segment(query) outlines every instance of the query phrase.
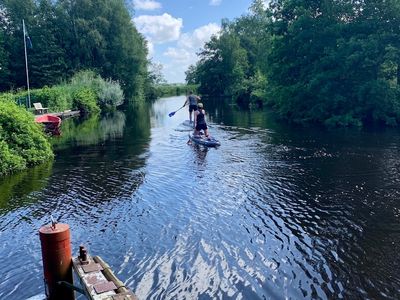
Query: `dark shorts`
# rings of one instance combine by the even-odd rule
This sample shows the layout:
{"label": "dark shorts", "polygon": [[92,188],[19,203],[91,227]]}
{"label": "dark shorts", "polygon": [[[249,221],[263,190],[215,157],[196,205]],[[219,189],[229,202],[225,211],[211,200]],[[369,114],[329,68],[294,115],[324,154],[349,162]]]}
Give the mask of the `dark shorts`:
{"label": "dark shorts", "polygon": [[198,131],[203,130],[207,130],[208,129],[206,124],[197,124],[195,129]]}
{"label": "dark shorts", "polygon": [[192,111],[196,111],[197,109],[197,105],[189,105],[189,110],[190,114]]}

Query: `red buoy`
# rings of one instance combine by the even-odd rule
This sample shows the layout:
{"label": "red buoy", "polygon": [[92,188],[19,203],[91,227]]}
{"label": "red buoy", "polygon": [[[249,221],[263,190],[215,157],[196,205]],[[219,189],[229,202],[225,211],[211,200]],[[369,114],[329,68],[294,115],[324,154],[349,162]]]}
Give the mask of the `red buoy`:
{"label": "red buoy", "polygon": [[74,292],[64,285],[60,285],[59,282],[64,281],[73,284],[71,246],[69,224],[54,224],[45,226],[44,226],[39,229],[39,233],[41,242],[44,276],[46,288],[46,294],[49,300],[69,300],[74,299]]}

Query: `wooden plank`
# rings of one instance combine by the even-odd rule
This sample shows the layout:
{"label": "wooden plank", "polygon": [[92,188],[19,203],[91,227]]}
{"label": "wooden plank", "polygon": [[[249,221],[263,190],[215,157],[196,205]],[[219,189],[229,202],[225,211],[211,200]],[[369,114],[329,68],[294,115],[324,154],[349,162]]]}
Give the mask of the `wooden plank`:
{"label": "wooden plank", "polygon": [[87,261],[83,265],[78,257],[73,258],[73,267],[80,281],[86,296],[89,300],[138,300],[134,293],[125,287],[124,283],[117,278],[109,267],[100,257],[96,256],[92,258],[90,255],[87,255]]}
{"label": "wooden plank", "polygon": [[90,256],[88,255],[89,264],[85,265],[82,265],[80,261],[77,257],[73,259],[73,267],[76,273],[79,278],[84,291],[87,298],[91,300],[103,300],[110,299],[109,297],[117,294],[114,290],[97,293],[94,287],[97,284],[103,283],[108,281],[104,275],[101,270],[93,270],[92,272],[86,273],[82,266],[87,266],[91,264],[96,264]]}

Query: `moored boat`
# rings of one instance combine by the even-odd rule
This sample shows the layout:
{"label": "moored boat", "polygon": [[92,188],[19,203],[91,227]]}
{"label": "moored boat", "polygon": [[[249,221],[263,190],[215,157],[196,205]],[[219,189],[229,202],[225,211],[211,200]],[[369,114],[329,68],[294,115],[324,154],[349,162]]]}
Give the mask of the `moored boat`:
{"label": "moored boat", "polygon": [[41,115],[36,117],[35,120],[35,122],[40,123],[45,125],[45,129],[47,132],[51,132],[55,134],[57,134],[60,126],[61,124],[61,118],[48,114],[44,114],[46,115]]}

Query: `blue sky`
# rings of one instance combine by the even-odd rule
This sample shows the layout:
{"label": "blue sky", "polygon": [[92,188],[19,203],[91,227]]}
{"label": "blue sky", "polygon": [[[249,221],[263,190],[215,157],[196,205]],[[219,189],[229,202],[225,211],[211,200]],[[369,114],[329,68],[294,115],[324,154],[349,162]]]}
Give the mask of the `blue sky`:
{"label": "blue sky", "polygon": [[180,83],[185,81],[185,72],[190,64],[194,64],[197,60],[196,53],[212,35],[218,32],[222,18],[233,19],[247,13],[252,0],[132,0],[135,10],[135,16],[133,20],[137,28],[147,39],[150,51],[149,56],[153,62],[161,64],[163,67],[162,72],[168,83]]}

